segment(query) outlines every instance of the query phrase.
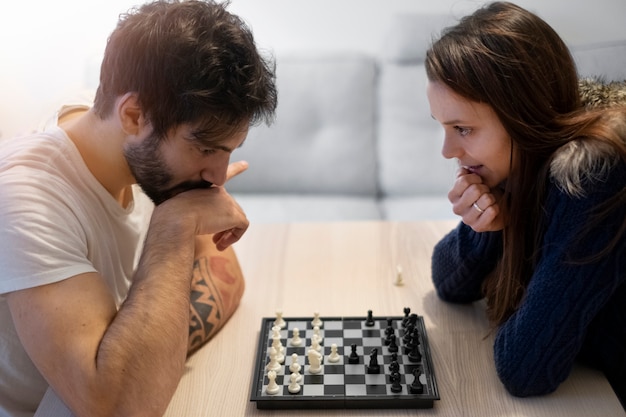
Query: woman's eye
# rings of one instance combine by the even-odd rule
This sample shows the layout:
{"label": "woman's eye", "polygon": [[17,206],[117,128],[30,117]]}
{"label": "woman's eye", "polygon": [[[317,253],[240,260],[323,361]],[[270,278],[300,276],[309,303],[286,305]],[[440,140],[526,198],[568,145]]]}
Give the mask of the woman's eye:
{"label": "woman's eye", "polygon": [[459,126],[456,126],[454,127],[460,135],[461,136],[467,136],[470,132],[471,134],[471,130],[472,129]]}

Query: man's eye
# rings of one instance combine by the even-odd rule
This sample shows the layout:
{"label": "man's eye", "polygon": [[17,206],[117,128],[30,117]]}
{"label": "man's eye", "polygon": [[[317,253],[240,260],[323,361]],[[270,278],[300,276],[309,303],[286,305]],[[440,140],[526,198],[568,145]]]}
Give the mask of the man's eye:
{"label": "man's eye", "polygon": [[199,148],[200,152],[204,155],[210,155],[215,153],[217,151],[213,148]]}

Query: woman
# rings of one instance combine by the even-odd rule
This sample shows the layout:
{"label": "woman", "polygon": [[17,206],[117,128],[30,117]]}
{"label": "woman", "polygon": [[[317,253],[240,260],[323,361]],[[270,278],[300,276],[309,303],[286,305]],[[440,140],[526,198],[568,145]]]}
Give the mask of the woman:
{"label": "woman", "polygon": [[623,401],[625,395],[626,361],[626,107],[616,106],[588,109],[582,108],[576,68],[568,49],[553,29],[537,16],[513,4],[497,2],[480,9],[445,31],[427,52],[428,97],[432,115],[445,129],[443,152],[445,158],[457,158],[460,169],[448,197],[462,222],[436,245],[432,261],[433,282],[440,297],[446,301],[465,303],[487,298],[487,314],[495,329],[494,355],[497,372],[505,387],[516,397],[551,393],[567,378],[575,361],[582,360],[603,370]]}

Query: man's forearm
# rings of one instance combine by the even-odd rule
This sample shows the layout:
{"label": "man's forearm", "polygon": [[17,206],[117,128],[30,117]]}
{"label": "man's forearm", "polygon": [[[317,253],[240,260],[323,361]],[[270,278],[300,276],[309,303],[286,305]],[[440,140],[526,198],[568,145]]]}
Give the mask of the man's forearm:
{"label": "man's forearm", "polygon": [[216,250],[212,242],[206,242],[196,245],[202,251],[198,252],[194,263],[190,302],[189,342],[188,353],[193,353],[207,341],[214,336],[217,332],[236,310],[244,289],[244,282],[237,258],[232,247],[222,252]]}

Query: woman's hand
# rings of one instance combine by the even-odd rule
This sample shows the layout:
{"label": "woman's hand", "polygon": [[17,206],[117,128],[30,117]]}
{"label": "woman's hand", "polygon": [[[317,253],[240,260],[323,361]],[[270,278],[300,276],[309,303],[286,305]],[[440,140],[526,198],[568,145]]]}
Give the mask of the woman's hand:
{"label": "woman's hand", "polygon": [[448,197],[453,206],[453,212],[462,217],[463,222],[477,232],[495,231],[504,229],[504,216],[500,208],[499,202],[503,194],[499,189],[490,189],[487,185],[483,184],[482,178],[478,175],[469,171],[465,168],[460,168],[458,172],[456,180],[452,188],[448,194]]}

